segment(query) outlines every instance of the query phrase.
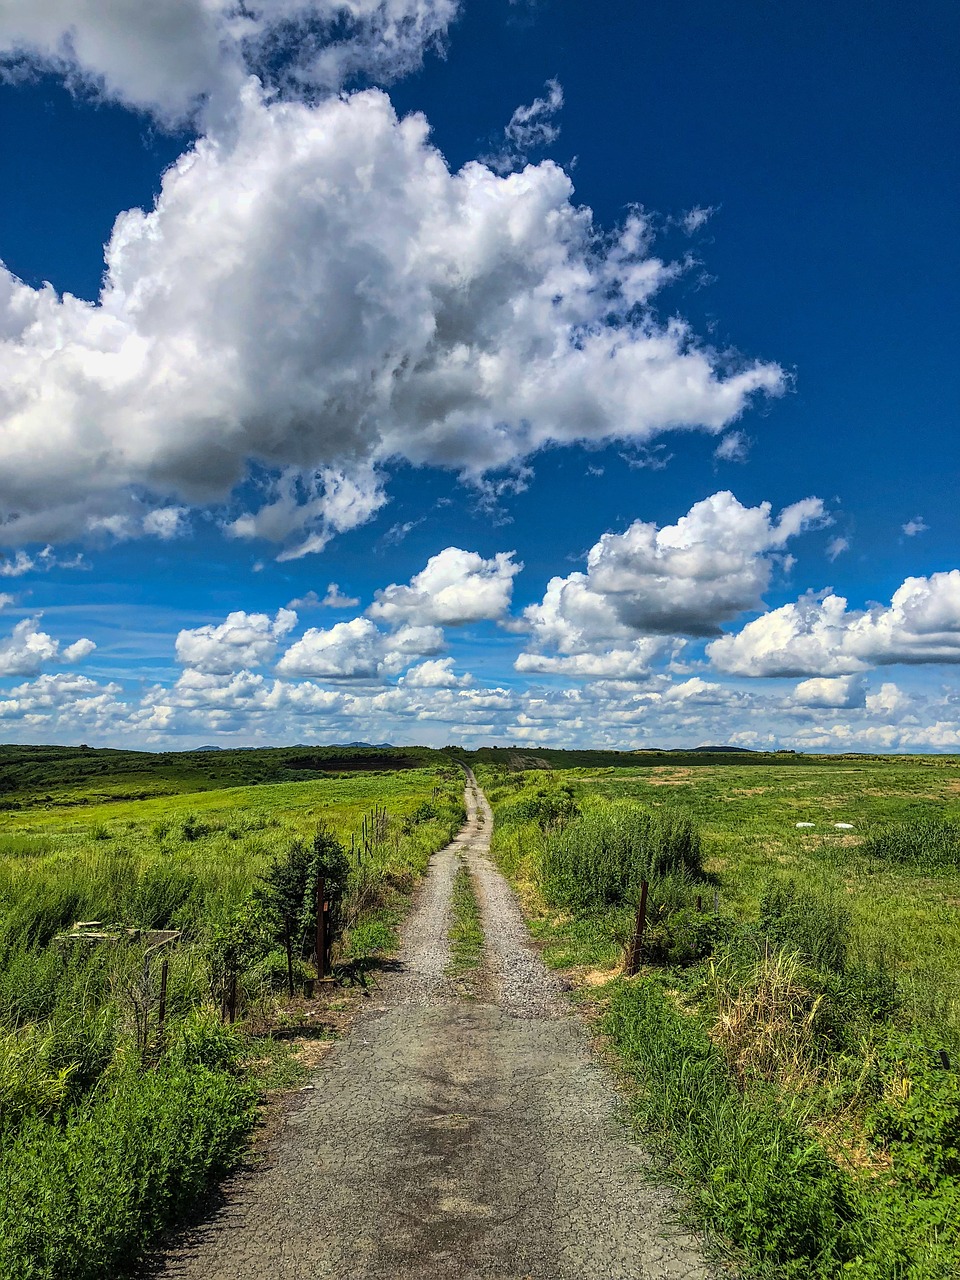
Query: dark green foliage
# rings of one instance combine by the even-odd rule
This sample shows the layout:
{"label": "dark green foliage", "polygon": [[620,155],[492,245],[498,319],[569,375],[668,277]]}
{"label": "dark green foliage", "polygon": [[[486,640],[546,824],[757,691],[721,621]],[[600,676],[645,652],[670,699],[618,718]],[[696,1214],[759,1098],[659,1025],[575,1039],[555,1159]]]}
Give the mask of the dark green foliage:
{"label": "dark green foliage", "polygon": [[893,1031],[881,1045],[877,1063],[878,1091],[880,1095],[867,1116],[867,1131],[875,1141],[887,1147],[893,1157],[894,1171],[898,1177],[934,1191],[947,1179],[960,1180],[960,1072],[948,1049],[915,1032]]}
{"label": "dark green foliage", "polygon": [[886,864],[911,866],[930,871],[960,867],[960,825],[937,817],[917,817],[876,828],[867,833],[860,847],[861,854]]}
{"label": "dark green foliage", "polygon": [[590,809],[548,837],[541,868],[542,888],[548,902],[579,912],[601,911],[637,901],[640,883],[678,872],[694,878],[703,874],[699,832],[685,813],[670,811],[649,811],[627,801]]}
{"label": "dark green foliage", "polygon": [[226,1167],[235,1156],[249,1123],[255,1093],[227,1068],[236,1059],[239,1041],[224,1045],[224,1032],[215,1025],[199,1026],[153,1071],[141,1074],[131,1067],[70,1112],[62,1124],[38,1114],[25,1120],[15,1132],[0,1131],[0,1280],[95,1280],[124,1274],[137,1263],[153,1236],[197,1196],[212,1174]]}
{"label": "dark green foliage", "polygon": [[498,808],[497,822],[505,826],[533,822],[543,831],[561,830],[572,820],[580,816],[580,810],[574,799],[572,788],[567,785],[559,786],[553,785],[548,787],[539,787],[532,791],[525,791],[512,802]]}
{"label": "dark green foliage", "polygon": [[713,954],[717,946],[727,935],[730,923],[722,917],[711,912],[698,912],[695,907],[683,907],[675,910],[666,911],[652,919],[645,930],[640,956],[641,963],[656,965],[683,967],[693,964]]}
{"label": "dark green foliage", "polygon": [[406,835],[416,826],[439,819],[440,813],[437,805],[429,801],[425,801],[420,804],[403,819],[402,829]]}
{"label": "dark green foliage", "polygon": [[781,949],[799,953],[804,960],[819,969],[839,974],[845,968],[850,927],[849,907],[837,897],[779,878],[769,883],[762,896],[760,907],[760,928],[772,944]]}
{"label": "dark green foliage", "polygon": [[261,878],[261,886],[256,893],[270,923],[274,938],[281,943],[285,939],[287,922],[291,924],[293,937],[300,955],[309,955],[313,944],[319,880],[324,880],[324,892],[330,903],[331,937],[338,937],[343,927],[343,904],[350,874],[350,864],[344,848],[330,830],[321,824],[310,844],[298,839],[274,857]]}
{"label": "dark green foliage", "polygon": [[679,1012],[656,983],[649,980],[620,985],[613,996],[603,1027],[635,1072],[640,1086],[636,1107],[645,1132],[657,1137],[674,1170],[683,1176],[705,1221],[738,1244],[749,1262],[765,1274],[807,1280],[833,1280],[859,1251],[855,1193],[848,1179],[830,1162],[820,1146],[770,1099],[762,1105],[737,1090],[699,1020]]}

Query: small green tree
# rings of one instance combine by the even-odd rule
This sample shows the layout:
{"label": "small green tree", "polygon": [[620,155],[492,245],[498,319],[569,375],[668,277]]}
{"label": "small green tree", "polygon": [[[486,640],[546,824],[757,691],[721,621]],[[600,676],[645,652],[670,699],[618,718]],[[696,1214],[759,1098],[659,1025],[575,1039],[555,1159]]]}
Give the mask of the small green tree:
{"label": "small green tree", "polygon": [[316,917],[318,881],[323,878],[326,898],[330,904],[330,938],[337,939],[344,927],[344,905],[350,870],[348,857],[342,845],[329,828],[320,823],[310,844],[299,838],[293,840],[286,850],[276,853],[262,877],[255,895],[263,905],[277,943],[282,944],[285,938],[286,922],[290,921],[294,945],[303,956],[309,955],[312,950]]}

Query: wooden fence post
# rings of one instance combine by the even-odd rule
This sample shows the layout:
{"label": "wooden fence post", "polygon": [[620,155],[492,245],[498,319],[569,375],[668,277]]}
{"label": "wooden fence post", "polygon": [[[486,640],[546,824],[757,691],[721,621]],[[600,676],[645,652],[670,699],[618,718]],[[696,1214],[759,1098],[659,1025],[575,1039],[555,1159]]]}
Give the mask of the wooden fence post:
{"label": "wooden fence post", "polygon": [[317,890],[316,917],[316,958],[317,978],[321,979],[327,977],[327,952],[328,948],[327,937],[327,905],[325,899],[325,881],[322,877],[318,879]]}
{"label": "wooden fence post", "polygon": [[161,965],[161,973],[160,990],[158,1014],[158,1036],[162,1042],[166,1013],[168,978],[169,962],[167,957],[163,957]]}
{"label": "wooden fence post", "polygon": [[292,955],[291,922],[289,916],[286,916],[284,920],[288,987],[288,993],[291,1000],[294,995],[294,987]]}
{"label": "wooden fence post", "polygon": [[634,935],[627,956],[625,969],[627,977],[635,975],[639,967],[640,954],[646,919],[646,910],[648,890],[648,882],[644,879],[641,883],[641,896],[636,918]]}

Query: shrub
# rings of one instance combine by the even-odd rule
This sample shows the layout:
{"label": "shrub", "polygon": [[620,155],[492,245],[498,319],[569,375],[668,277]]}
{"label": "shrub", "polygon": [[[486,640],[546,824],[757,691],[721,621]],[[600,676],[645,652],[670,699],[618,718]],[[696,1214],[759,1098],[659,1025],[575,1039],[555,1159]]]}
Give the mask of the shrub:
{"label": "shrub", "polygon": [[879,1098],[867,1116],[866,1128],[870,1137],[891,1151],[895,1176],[934,1190],[943,1179],[960,1177],[960,1077],[946,1050],[924,1042],[919,1033],[895,1031],[890,1033],[878,1054]]}
{"label": "shrub", "polygon": [[850,914],[846,904],[833,894],[809,888],[788,880],[779,879],[769,883],[762,896],[760,906],[760,929],[776,947],[789,952],[796,952],[808,963],[819,969],[837,973],[845,968],[850,927]]}
{"label": "shrub", "polygon": [[547,839],[541,866],[542,888],[547,901],[580,912],[597,912],[636,901],[640,883],[678,872],[692,877],[703,875],[699,832],[685,813],[670,811],[653,813],[631,803],[614,803],[589,809]]}
{"label": "shrub", "polygon": [[321,823],[309,845],[297,838],[284,850],[275,855],[262,876],[255,897],[262,905],[276,941],[281,942],[285,939],[286,921],[290,921],[302,955],[310,954],[317,907],[318,880],[324,879],[326,896],[330,902],[330,925],[332,938],[338,937],[344,924],[343,904],[350,873],[350,864],[345,850],[332,832]]}

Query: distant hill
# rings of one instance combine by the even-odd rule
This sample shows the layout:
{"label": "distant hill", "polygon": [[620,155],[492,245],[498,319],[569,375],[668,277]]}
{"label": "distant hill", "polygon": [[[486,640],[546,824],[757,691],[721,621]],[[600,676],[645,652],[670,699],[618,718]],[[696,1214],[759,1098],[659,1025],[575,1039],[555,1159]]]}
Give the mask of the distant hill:
{"label": "distant hill", "polygon": [[364,741],[355,741],[343,744],[333,744],[339,747],[378,749],[392,749],[393,744],[387,742],[375,743],[371,743]]}
{"label": "distant hill", "polygon": [[694,753],[734,753],[757,754],[755,750],[736,746],[707,745],[689,749]]}

